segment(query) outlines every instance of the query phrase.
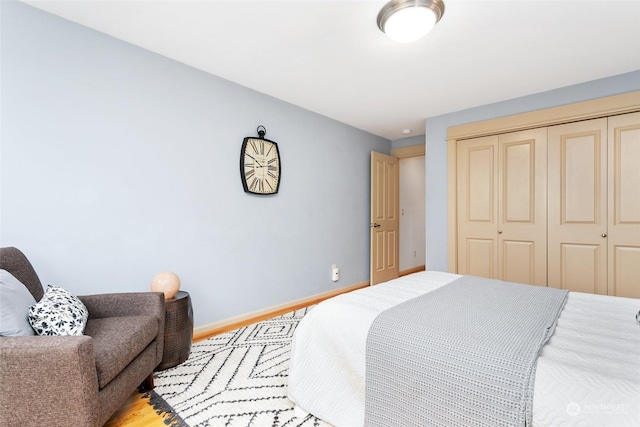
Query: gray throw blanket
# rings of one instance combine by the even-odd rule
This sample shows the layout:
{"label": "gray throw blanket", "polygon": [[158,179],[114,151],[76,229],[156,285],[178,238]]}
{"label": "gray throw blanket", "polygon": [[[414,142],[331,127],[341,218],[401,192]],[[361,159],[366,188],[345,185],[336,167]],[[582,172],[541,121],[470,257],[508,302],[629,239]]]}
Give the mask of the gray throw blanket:
{"label": "gray throw blanket", "polygon": [[367,339],[365,401],[365,426],[531,426],[535,373],[538,354],[555,329],[556,322],[567,300],[568,291],[499,281],[470,276],[464,276],[438,289],[400,304],[381,313],[372,324]]}

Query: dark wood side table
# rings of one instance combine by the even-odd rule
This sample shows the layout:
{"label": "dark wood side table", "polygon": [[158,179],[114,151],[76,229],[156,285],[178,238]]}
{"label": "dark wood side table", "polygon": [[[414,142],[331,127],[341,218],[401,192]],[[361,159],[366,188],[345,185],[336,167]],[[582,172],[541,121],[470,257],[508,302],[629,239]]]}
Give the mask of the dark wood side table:
{"label": "dark wood side table", "polygon": [[188,293],[180,290],[173,299],[165,300],[165,320],[163,360],[156,369],[157,371],[167,369],[175,366],[185,361],[189,357],[192,342],[193,330],[193,312],[190,297]]}

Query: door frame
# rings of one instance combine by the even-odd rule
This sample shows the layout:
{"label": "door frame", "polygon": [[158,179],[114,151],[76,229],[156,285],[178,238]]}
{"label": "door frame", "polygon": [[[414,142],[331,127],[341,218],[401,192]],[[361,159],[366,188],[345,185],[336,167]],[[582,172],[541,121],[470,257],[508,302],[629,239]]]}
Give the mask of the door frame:
{"label": "door frame", "polygon": [[[396,148],[392,148],[390,155],[399,159],[398,168],[402,171],[402,161],[410,158],[421,157],[425,157],[426,152],[425,148],[426,144],[423,138],[423,142],[419,144]],[[399,275],[401,276],[420,271],[426,270],[426,258],[423,264],[404,270],[399,270]],[[399,237],[399,245],[398,249],[399,263],[402,252],[403,240],[401,234]],[[423,249],[424,250],[426,246],[426,231],[424,238],[422,241]],[[423,195],[423,202],[426,207],[426,191]],[[402,179],[400,178],[399,183],[402,189]],[[400,215],[400,220],[402,223],[402,212]],[[421,221],[427,221],[424,216]],[[401,224],[399,229],[402,229]],[[400,204],[402,207],[402,202]]]}
{"label": "door frame", "polygon": [[640,91],[634,91],[623,94],[605,97],[587,101],[503,117],[449,127],[447,134],[447,142],[448,222],[448,272],[457,273],[457,141],[466,139],[511,132],[572,122],[640,111]]}

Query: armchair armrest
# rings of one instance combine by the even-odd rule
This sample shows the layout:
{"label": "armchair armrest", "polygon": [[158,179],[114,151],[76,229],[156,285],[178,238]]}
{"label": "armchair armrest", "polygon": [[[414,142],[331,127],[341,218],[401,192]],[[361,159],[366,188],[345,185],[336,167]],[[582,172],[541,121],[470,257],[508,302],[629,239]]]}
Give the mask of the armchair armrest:
{"label": "armchair armrest", "polygon": [[135,293],[118,293],[78,296],[88,309],[90,318],[98,318],[115,317],[139,315],[155,315],[164,319],[164,294],[160,292],[139,292]]}
{"label": "armchair armrest", "polygon": [[[46,425],[89,426],[97,425],[99,411],[97,407],[98,383],[92,338],[88,336],[34,336],[30,337],[0,337],[0,420],[10,420],[12,424],[25,426]],[[74,410],[69,410],[70,402]]]}

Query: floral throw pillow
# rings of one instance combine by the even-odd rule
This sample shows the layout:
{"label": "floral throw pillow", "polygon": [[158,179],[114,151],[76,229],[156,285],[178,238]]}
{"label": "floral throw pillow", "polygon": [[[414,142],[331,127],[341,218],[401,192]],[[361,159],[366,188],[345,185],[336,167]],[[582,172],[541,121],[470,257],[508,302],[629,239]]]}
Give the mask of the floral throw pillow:
{"label": "floral throw pillow", "polygon": [[84,330],[88,319],[88,311],[82,301],[66,290],[62,288],[49,285],[40,301],[30,306],[29,311],[29,321],[34,331],[39,335],[62,335],[66,336],[75,335],[83,335]]}

